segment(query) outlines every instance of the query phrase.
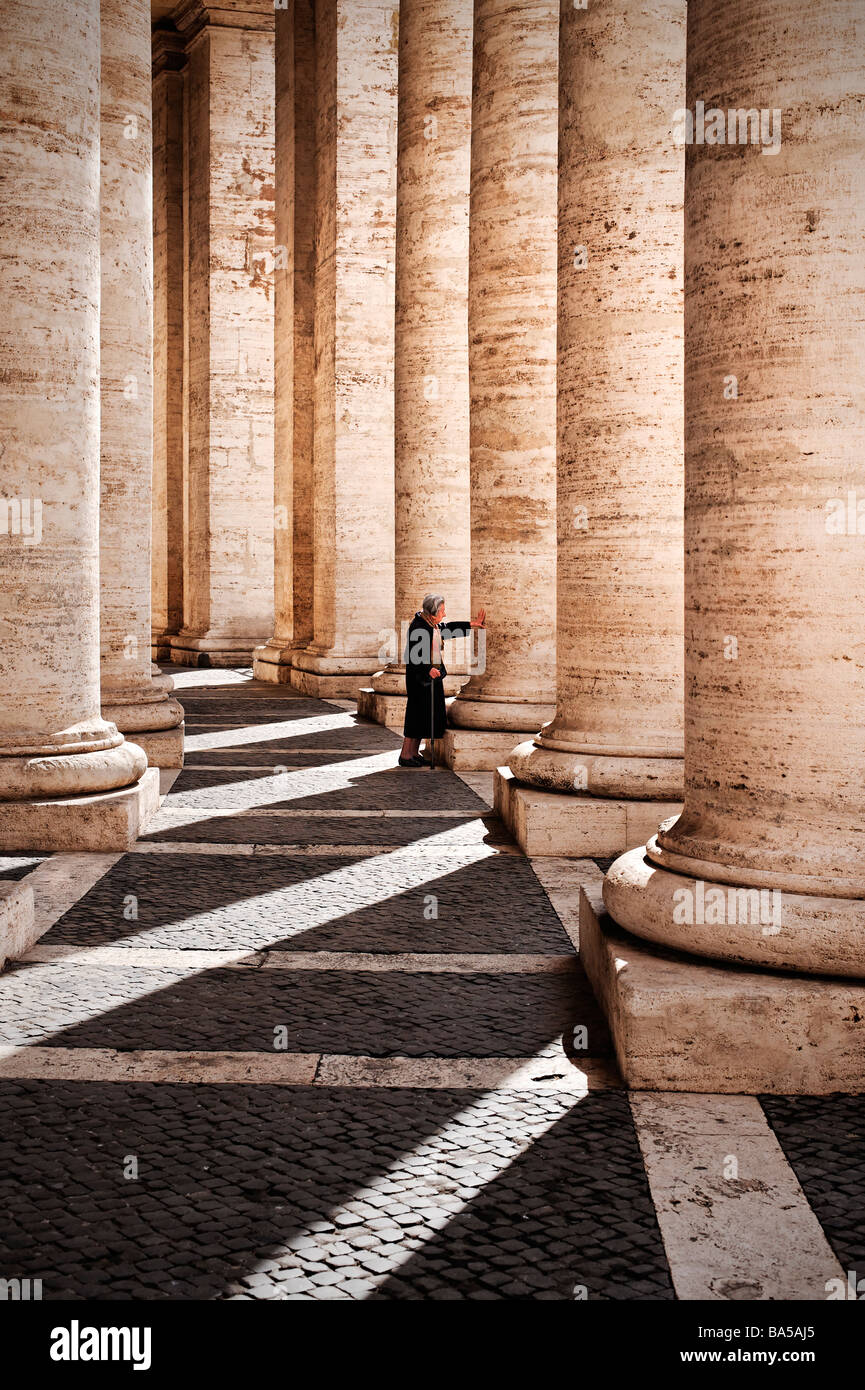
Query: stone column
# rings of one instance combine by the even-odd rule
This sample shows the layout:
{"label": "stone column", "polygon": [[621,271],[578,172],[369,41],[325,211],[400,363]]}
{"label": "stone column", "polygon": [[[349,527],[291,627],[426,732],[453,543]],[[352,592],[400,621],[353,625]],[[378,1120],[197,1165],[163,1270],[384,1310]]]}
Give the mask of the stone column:
{"label": "stone column", "polygon": [[671,114],[685,102],[685,0],[659,0],[650,7],[614,0],[581,9],[561,0],[560,67],[557,518],[557,702],[555,718],[533,739],[519,744],[508,760],[513,776],[496,774],[501,807],[527,854],[610,855],[643,842],[662,817],[680,810],[683,775],[683,310],[682,306],[684,150],[673,138]]}
{"label": "stone column", "polygon": [[447,761],[457,768],[494,768],[511,753],[514,732],[533,732],[555,712],[555,485],[556,215],[558,0],[475,0],[469,272],[469,357],[471,436],[470,483],[472,608],[487,607],[486,653],[454,702],[444,750]]}
{"label": "stone column", "polygon": [[154,439],[152,539],[152,658],[162,661],[170,660],[170,639],[178,634],[183,625],[183,542],[184,520],[183,443],[184,321],[183,107],[185,54],[178,33],[159,29],[153,35],[153,144],[154,366]]}
{"label": "stone column", "polygon": [[[608,912],[629,932],[701,956],[771,968],[712,970],[696,960],[665,966],[664,989],[641,994],[642,964],[608,998],[622,1021],[621,1054],[639,1044],[642,1022],[632,1012],[668,1002],[668,1057],[679,1060],[695,1055],[693,1019],[672,1007],[673,996],[700,998],[704,1031],[722,1041],[731,1089],[762,1089],[792,1058],[799,1090],[865,1087],[861,1026],[865,989],[800,978],[806,974],[865,977],[865,685],[863,655],[865,492],[865,426],[861,398],[861,365],[865,352],[865,198],[865,14],[856,0],[810,10],[806,42],[794,0],[736,0],[724,6],[693,0],[688,5],[688,108],[693,142],[687,150],[685,316],[686,498],[685,806],[643,847],[616,860],[603,887]],[[695,1089],[685,1061],[683,1089]]]}
{"label": "stone column", "polygon": [[[469,433],[467,295],[472,59],[472,0],[403,0],[400,8],[396,238],[395,396],[395,578],[394,659],[373,677],[372,689],[360,694],[358,708],[379,721],[402,731],[405,703],[404,630],[428,591],[445,594],[449,617],[468,618],[470,598]],[[466,679],[456,646],[448,648],[446,693],[455,693]]]}
{"label": "stone column", "polygon": [[102,713],[123,732],[133,735],[155,767],[183,766],[183,708],[171,696],[172,678],[151,674],[151,520],[153,452],[153,300],[151,87],[151,25],[149,0],[101,0],[101,314],[100,624]]}
{"label": "stone column", "polygon": [[187,0],[173,16],[186,42],[188,258],[187,265],[187,530],[184,581],[184,627],[171,642],[172,660],[184,664],[222,666],[250,663],[255,645],[268,639],[273,623],[273,314],[272,271],[274,184],[273,0],[223,0],[218,6]]}
{"label": "stone column", "polygon": [[4,496],[0,505],[0,644],[3,698],[0,704],[0,846],[7,850],[111,849],[128,847],[157,800],[158,773],[147,769],[146,754],[100,714],[99,596],[99,285],[100,278],[99,147],[99,2],[83,0],[74,7],[58,7],[47,0],[6,0],[0,18],[0,42],[7,58],[0,81],[0,104],[6,113],[0,133],[0,162],[15,192],[0,208],[0,254],[6,267],[4,312],[0,331],[5,368],[0,383],[0,446]]}
{"label": "stone column", "polygon": [[315,34],[313,0],[295,0],[291,9],[276,11],[275,59],[276,63],[276,187],[274,269],[274,503],[274,636],[254,653],[254,674],[261,679],[281,683],[289,682],[293,649],[304,649],[313,635],[313,512],[315,220]]}
{"label": "stone column", "polygon": [[398,10],[375,0],[319,0],[315,7],[316,77],[316,207],[314,451],[314,604],[312,641],[292,655],[291,685],[307,693],[335,697],[355,695],[379,664],[378,654],[393,621],[394,498],[393,363]]}

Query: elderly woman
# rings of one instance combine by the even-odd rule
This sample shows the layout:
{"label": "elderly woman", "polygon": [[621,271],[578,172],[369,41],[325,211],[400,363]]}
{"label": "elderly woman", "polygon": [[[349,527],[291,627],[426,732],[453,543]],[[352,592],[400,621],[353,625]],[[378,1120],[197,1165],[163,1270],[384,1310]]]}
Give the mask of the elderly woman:
{"label": "elderly woman", "polygon": [[442,595],[427,594],[409,626],[405,655],[407,701],[404,726],[404,740],[398,766],[415,768],[427,765],[419,753],[421,739],[441,738],[446,727],[447,719],[443,681],[447,673],[442,657],[443,642],[458,636],[463,636],[472,628],[485,626],[485,610],[481,609],[474,620],[445,623],[445,601]]}

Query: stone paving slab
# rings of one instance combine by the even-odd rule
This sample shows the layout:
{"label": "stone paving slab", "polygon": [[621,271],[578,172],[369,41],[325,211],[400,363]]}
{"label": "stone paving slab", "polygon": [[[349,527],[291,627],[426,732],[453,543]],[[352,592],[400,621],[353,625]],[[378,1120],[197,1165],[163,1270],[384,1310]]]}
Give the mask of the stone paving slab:
{"label": "stone paving slab", "polygon": [[474,1097],[464,1091],[372,1090],[258,1086],[184,1086],[0,1081],[0,1103],[7,1121],[0,1142],[0,1204],[6,1215],[0,1246],[0,1267],[20,1277],[40,1277],[45,1299],[215,1298],[546,1299],[672,1298],[669,1273],[625,1097],[613,1091],[576,1100],[564,1094],[496,1093]]}
{"label": "stone paving slab", "polygon": [[46,1046],[160,1050],[339,1052],[344,1054],[458,1057],[531,1056],[564,1037],[570,1039],[578,1025],[586,1029],[585,1055],[610,1055],[610,1042],[606,1027],[584,975],[536,974],[432,973],[212,969],[184,975],[181,968],[137,968],[130,972],[79,962],[58,961],[49,965],[16,964],[3,976],[0,1042],[15,1044],[38,1042]]}
{"label": "stone paving slab", "polygon": [[815,1097],[795,1096],[791,1097],[765,1096],[760,1098],[763,1109],[780,1144],[844,1271],[856,1271],[857,1300],[865,1299],[865,1095],[830,1095]]}
{"label": "stone paving slab", "polygon": [[[252,860],[247,855],[127,854],[42,939],[42,944],[117,945],[158,948],[222,949],[290,946],[295,951],[344,950],[562,954],[571,949],[569,940],[527,861],[517,856],[493,856],[450,870],[443,859],[415,871],[389,854],[359,861],[358,882],[380,899],[368,905],[353,903],[345,858],[290,856]],[[310,888],[305,900],[297,891],[304,884]],[[133,902],[136,918],[124,917]]]}
{"label": "stone paving slab", "polygon": [[[403,820],[356,816],[325,818],[282,817],[266,813],[204,814],[198,820],[193,809],[181,817],[169,808],[164,808],[153,817],[146,832],[140,838],[141,843],[171,841],[233,844],[261,843],[291,845],[370,845],[389,847],[412,845],[441,835],[444,827],[440,818],[415,818]],[[502,827],[492,823],[487,827],[470,813],[455,811],[453,825],[466,828],[465,842],[480,838],[473,828],[478,826],[490,843],[511,843]],[[434,853],[435,845],[430,844],[430,855]]]}

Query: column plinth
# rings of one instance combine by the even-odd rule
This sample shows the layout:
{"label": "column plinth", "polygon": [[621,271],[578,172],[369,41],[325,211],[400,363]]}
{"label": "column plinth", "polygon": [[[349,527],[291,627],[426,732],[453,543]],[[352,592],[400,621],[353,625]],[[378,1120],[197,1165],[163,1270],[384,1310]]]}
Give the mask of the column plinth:
{"label": "column plinth", "polygon": [[0,210],[0,254],[7,269],[7,311],[0,330],[5,371],[0,390],[0,435],[3,441],[3,498],[0,502],[0,625],[3,699],[0,703],[0,846],[7,850],[128,849],[152,808],[157,771],[147,769],[146,754],[100,714],[99,593],[100,73],[99,0],[83,0],[72,11],[41,0],[8,0],[1,17],[3,49],[15,58],[0,80],[2,108],[16,115],[3,123],[1,164],[15,176],[15,196]]}
{"label": "column plinth", "polygon": [[[686,157],[685,470],[685,793],[683,813],[613,865],[603,887],[609,916],[634,936],[688,953],[666,969],[682,990],[698,988],[706,970],[699,957],[723,961],[729,978],[746,978],[748,964],[791,973],[783,1043],[792,1058],[818,1060],[814,1048],[839,1048],[842,1022],[827,975],[865,979],[865,736],[861,650],[865,582],[861,536],[849,522],[848,498],[865,495],[865,449],[860,366],[865,348],[865,282],[859,250],[865,236],[865,207],[859,193],[865,150],[863,15],[853,0],[816,13],[806,46],[795,35],[797,8],[790,0],[731,4],[720,11],[705,0],[688,4],[688,107],[731,112],[766,107],[758,140],[689,145]],[[715,1030],[734,1036],[757,984],[744,989],[733,1013],[729,994],[716,996]],[[840,1088],[861,1090],[865,1084],[861,1035],[853,1067]],[[688,1036],[674,1024],[667,1045],[679,1062],[688,1055]],[[771,1056],[779,1040],[769,1031],[754,1046]],[[614,988],[609,1008],[624,1007]],[[687,1064],[679,1084],[691,1090]],[[642,993],[653,1008],[661,996]]]}
{"label": "column plinth", "polygon": [[472,104],[469,266],[470,515],[472,607],[488,609],[484,654],[452,705],[443,756],[453,767],[490,767],[503,760],[514,743],[508,732],[533,732],[555,713],[555,484],[556,220],[558,0],[533,0],[516,8],[507,0],[476,0],[474,15],[474,79]]}
{"label": "column plinth", "polygon": [[[655,801],[654,821],[680,804],[683,790],[682,675],[682,211],[684,156],[673,140],[672,113],[684,101],[685,11],[683,0],[664,0],[639,14],[627,0],[581,10],[562,0],[559,67],[560,114],[558,326],[557,573],[557,687],[555,716],[533,739],[519,743],[506,760],[514,779],[505,800],[514,832],[538,845],[543,826],[551,855],[607,854],[629,847],[614,837],[642,831]],[[575,798],[580,804],[557,807],[547,792]],[[612,817],[608,801],[636,803]]]}

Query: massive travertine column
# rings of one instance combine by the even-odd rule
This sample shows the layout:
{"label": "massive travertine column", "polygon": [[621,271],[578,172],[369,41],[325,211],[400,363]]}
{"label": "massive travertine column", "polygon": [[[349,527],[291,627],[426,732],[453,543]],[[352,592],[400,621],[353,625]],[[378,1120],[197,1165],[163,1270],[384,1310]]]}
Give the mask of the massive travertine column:
{"label": "massive travertine column", "polygon": [[475,0],[469,271],[470,476],[472,608],[487,607],[485,657],[451,706],[453,729],[445,739],[445,757],[456,767],[495,767],[513,748],[512,731],[533,732],[555,712],[555,462],[556,210],[558,0]]}
{"label": "massive travertine column", "polygon": [[[402,728],[405,700],[402,632],[428,592],[444,593],[451,618],[468,618],[470,590],[468,330],[467,325],[468,231],[472,66],[472,0],[402,0],[400,14],[398,159],[397,164],[395,368],[395,659],[374,677],[365,707],[377,720]],[[447,688],[459,689],[459,654],[449,649]]]}
{"label": "massive travertine column", "polygon": [[99,2],[83,0],[74,7],[59,7],[44,0],[7,0],[0,13],[0,40],[6,59],[0,85],[2,168],[15,197],[4,198],[0,215],[0,252],[5,266],[0,425],[4,498],[0,518],[0,843],[5,849],[122,848],[130,844],[158,795],[158,773],[146,770],[146,755],[100,714],[99,591],[99,284],[100,280],[99,161]]}
{"label": "massive travertine column", "polygon": [[152,545],[152,657],[156,660],[170,660],[170,638],[178,634],[183,625],[183,542],[184,520],[183,441],[184,328],[183,101],[185,53],[178,33],[157,30],[153,36],[153,194],[154,324],[154,431]]}
{"label": "massive travertine column", "polygon": [[304,648],[313,636],[313,513],[315,218],[315,34],[313,0],[294,0],[293,7],[275,14],[276,108],[276,190],[274,266],[274,633],[266,645],[255,650],[254,671],[257,678],[284,683],[289,680],[293,649]]}
{"label": "massive travertine column", "polygon": [[273,618],[273,314],[272,269],[274,182],[273,0],[225,0],[213,6],[189,0],[173,16],[187,46],[186,91],[188,237],[187,290],[188,430],[187,509],[183,630],[171,641],[172,661],[221,666],[251,660],[253,648],[271,634]]}
{"label": "massive travertine column", "polygon": [[153,455],[153,313],[151,102],[151,29],[149,0],[101,0],[101,401],[100,622],[102,713],[143,747],[152,766],[181,767],[183,759],[183,708],[171,696],[172,678],[151,674],[151,511]]}
{"label": "massive travertine column", "polygon": [[[720,978],[695,960],[665,967],[664,989],[645,992],[632,964],[612,1011],[625,1010],[629,1038],[640,1036],[632,1014],[654,997],[667,1033],[668,1063],[701,1052],[694,1038],[723,1036],[733,1090],[777,1084],[782,1064],[794,1066],[796,1089],[865,1086],[861,1029],[865,991],[801,978],[801,973],[865,977],[865,704],[863,523],[856,519],[865,491],[865,423],[860,366],[865,355],[865,12],[856,0],[810,10],[806,43],[793,0],[742,0],[719,7],[706,0],[691,0],[688,7],[688,103],[695,141],[687,151],[685,317],[686,478],[685,810],[643,848],[619,858],[606,879],[603,898],[612,917],[631,932],[699,955],[800,973],[800,978],[729,969]],[[687,1000],[703,1009],[699,1029]],[[774,981],[781,1003],[770,1008]]]}
{"label": "massive travertine column", "polygon": [[314,605],[312,641],[292,654],[291,684],[311,694],[353,695],[378,666],[378,653],[393,621],[393,535],[394,495],[393,350],[398,14],[397,7],[367,0],[319,0],[315,7],[316,45],[316,220],[314,448]]}
{"label": "massive travertine column", "polygon": [[517,781],[543,790],[540,796],[504,779],[503,805],[527,852],[560,855],[611,854],[643,842],[662,816],[680,809],[683,776],[683,429],[682,311],[684,150],[675,142],[669,114],[683,105],[685,88],[685,0],[661,0],[649,7],[618,0],[580,10],[562,0],[560,33],[559,256],[558,286],[557,703],[555,719],[513,752],[508,762]]}

